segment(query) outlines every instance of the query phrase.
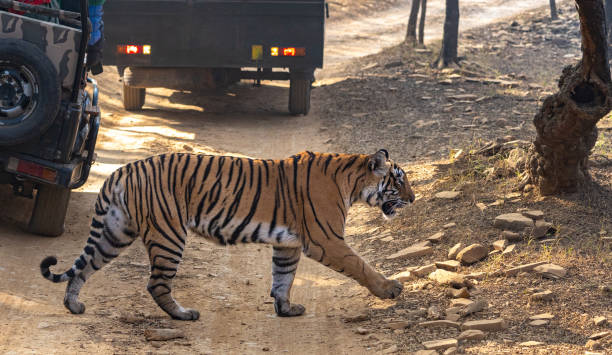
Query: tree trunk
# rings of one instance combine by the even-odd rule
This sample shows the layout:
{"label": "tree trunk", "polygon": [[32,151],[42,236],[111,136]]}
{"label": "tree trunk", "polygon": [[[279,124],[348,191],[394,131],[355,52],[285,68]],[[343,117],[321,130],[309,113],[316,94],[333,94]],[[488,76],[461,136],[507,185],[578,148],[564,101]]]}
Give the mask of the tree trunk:
{"label": "tree trunk", "polygon": [[550,5],[551,19],[554,20],[558,19],[558,17],[556,5],[555,0],[549,0]]}
{"label": "tree trunk", "polygon": [[408,22],[407,26],[407,30],[405,39],[405,43],[407,43],[413,46],[416,44],[416,31],[417,19],[419,10],[420,0],[412,0],[412,4]]}
{"label": "tree trunk", "polygon": [[427,0],[421,0],[421,11],[419,23],[418,42],[420,45],[424,45],[424,31],[426,14]]}
{"label": "tree trunk", "polygon": [[[607,25],[608,43],[612,43],[612,0],[605,0],[606,23]],[[610,54],[611,49],[612,48],[608,47],[608,51]]]}
{"label": "tree trunk", "polygon": [[446,10],[442,46],[440,55],[435,64],[440,68],[445,67],[453,63],[457,63],[458,30],[459,24],[459,9],[458,0],[446,0]]}
{"label": "tree trunk", "polygon": [[608,63],[604,8],[602,0],[576,0],[580,24],[583,58],[575,65],[565,67],[559,81],[559,92],[546,98],[534,119],[537,135],[530,149],[527,168],[531,182],[537,186],[543,195],[575,191],[581,182],[588,178],[588,159],[597,138],[596,123],[612,109],[610,97],[612,85]]}

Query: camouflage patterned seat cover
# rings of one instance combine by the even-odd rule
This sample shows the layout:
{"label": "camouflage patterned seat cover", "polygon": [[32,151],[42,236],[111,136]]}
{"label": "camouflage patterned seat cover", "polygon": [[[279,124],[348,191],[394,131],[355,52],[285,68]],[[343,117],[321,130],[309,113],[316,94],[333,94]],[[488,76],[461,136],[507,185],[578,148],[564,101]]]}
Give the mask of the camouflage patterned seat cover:
{"label": "camouflage patterned seat cover", "polygon": [[71,89],[73,84],[78,58],[78,52],[82,30],[47,22],[11,13],[0,11],[0,39],[10,38],[13,39],[22,39],[39,47],[48,57],[54,65],[64,88]]}

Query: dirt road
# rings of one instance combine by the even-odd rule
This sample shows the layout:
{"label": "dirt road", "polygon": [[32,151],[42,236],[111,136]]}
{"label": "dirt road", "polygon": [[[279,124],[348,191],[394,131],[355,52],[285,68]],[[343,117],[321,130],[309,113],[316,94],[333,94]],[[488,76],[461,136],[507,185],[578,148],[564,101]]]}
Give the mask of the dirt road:
{"label": "dirt road", "polygon": [[[106,68],[106,73],[99,77],[102,95],[103,125],[98,147],[98,158],[88,184],[73,193],[64,236],[54,239],[41,238],[22,232],[19,227],[31,209],[31,201],[13,198],[9,189],[0,189],[1,222],[0,227],[0,353],[12,354],[121,353],[191,353],[237,354],[270,352],[303,354],[346,353],[357,354],[367,352],[362,343],[363,336],[355,334],[342,324],[342,315],[365,312],[375,300],[354,282],[307,259],[301,262],[294,288],[293,300],[306,306],[306,316],[292,319],[275,317],[269,296],[271,251],[265,247],[220,248],[191,237],[176,283],[177,297],[183,304],[201,310],[201,319],[196,322],[179,322],[171,320],[154,304],[145,289],[148,267],[142,246],[137,243],[114,262],[90,279],[83,290],[81,299],[88,307],[85,314],[78,316],[70,315],[61,304],[65,285],[53,285],[39,275],[38,264],[45,255],[56,255],[61,262],[54,271],[66,269],[81,251],[85,241],[96,194],[104,177],[124,162],[168,151],[187,151],[240,154],[258,157],[280,158],[305,149],[320,151],[333,147],[333,134],[321,131],[317,102],[317,90],[313,91],[313,112],[307,117],[293,117],[286,114],[287,90],[282,87],[269,85],[256,89],[245,83],[225,92],[201,94],[175,92],[167,90],[150,90],[144,111],[131,114],[121,109],[119,87],[113,68]],[[331,65],[322,75],[333,75],[336,66],[355,56],[372,53],[402,37],[407,6],[381,14],[379,22],[357,21],[365,32],[348,34],[348,28],[355,28],[356,22],[330,23],[327,29],[328,38],[326,60]],[[184,339],[160,343],[146,342],[143,335],[145,328],[175,328],[184,332]],[[428,36],[439,35],[443,7],[440,0],[430,2]],[[498,9],[514,4],[534,4],[530,1],[496,1]],[[478,7],[484,9],[484,1],[464,1],[461,5]],[[342,49],[346,46],[367,48],[367,51],[350,51]],[[378,343],[385,343],[385,335],[378,335]],[[373,36],[380,46],[371,45]],[[496,8],[487,3],[489,13]]]}

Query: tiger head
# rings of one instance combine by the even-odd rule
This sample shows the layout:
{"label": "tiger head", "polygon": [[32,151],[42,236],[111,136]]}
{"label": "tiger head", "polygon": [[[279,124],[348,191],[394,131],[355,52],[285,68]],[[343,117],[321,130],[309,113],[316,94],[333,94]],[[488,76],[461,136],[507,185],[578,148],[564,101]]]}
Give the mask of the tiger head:
{"label": "tiger head", "polygon": [[365,180],[366,185],[361,193],[361,199],[371,206],[379,206],[385,218],[390,219],[396,216],[396,209],[404,207],[409,203],[413,203],[416,198],[408,181],[406,174],[401,167],[389,159],[389,155],[386,149],[382,149],[374,154],[369,156],[367,164],[368,174]]}

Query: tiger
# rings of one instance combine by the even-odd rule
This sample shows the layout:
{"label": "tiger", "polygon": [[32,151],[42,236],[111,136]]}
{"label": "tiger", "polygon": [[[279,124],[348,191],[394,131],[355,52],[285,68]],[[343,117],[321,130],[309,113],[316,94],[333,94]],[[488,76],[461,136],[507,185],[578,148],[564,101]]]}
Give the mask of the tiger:
{"label": "tiger", "polygon": [[109,175],[97,196],[88,239],[82,253],[69,270],[61,274],[51,273],[50,267],[57,264],[57,258],[49,255],[39,264],[42,277],[56,283],[68,281],[63,304],[74,315],[85,312],[85,305],[78,300],[80,290],[90,276],[114,259],[138,237],[142,238],[150,263],[150,277],[146,288],[157,305],[171,317],[180,320],[198,320],[198,310],[183,307],[172,297],[172,282],[182,258],[188,234],[195,234],[222,245],[234,245],[238,243],[264,243],[273,245],[271,294],[276,315],[283,317],[299,316],[305,312],[305,306],[290,302],[290,293],[301,254],[350,277],[381,299],[396,298],[403,290],[402,284],[376,271],[344,241],[345,225],[349,208],[358,201],[380,208],[385,218],[393,218],[398,210],[414,202],[415,196],[404,170],[389,158],[389,153],[382,149],[370,155],[302,152],[285,159],[267,160],[227,156],[175,153],[158,155],[124,165]]}

